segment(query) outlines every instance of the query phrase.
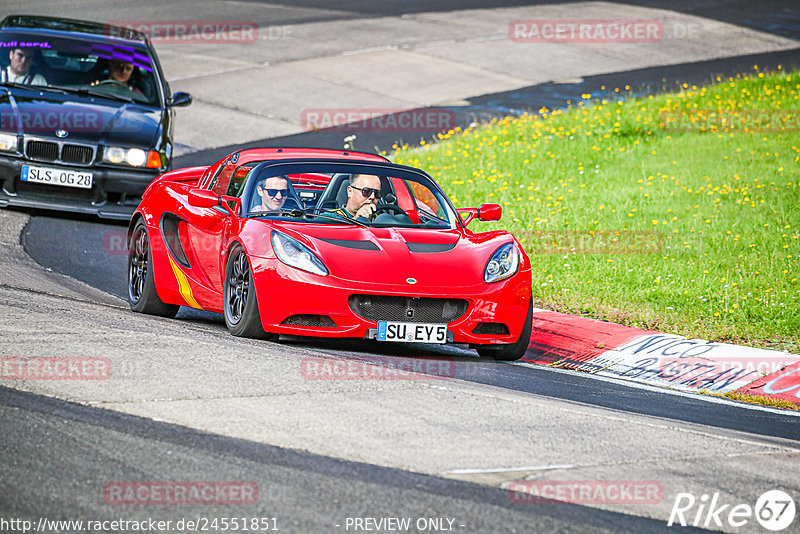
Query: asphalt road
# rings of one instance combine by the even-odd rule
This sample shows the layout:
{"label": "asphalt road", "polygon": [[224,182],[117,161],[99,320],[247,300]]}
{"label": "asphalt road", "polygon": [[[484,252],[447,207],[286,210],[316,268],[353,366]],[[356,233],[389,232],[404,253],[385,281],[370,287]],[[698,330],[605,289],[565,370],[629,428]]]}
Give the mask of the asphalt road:
{"label": "asphalt road", "polygon": [[[5,484],[0,512],[37,523],[44,514],[50,520],[115,520],[141,521],[149,518],[176,523],[183,518],[276,518],[268,523],[281,532],[347,532],[347,517],[393,517],[417,519],[449,519],[448,530],[466,533],[507,532],[669,532],[664,522],[566,503],[519,504],[512,501],[507,490],[315,455],[201,432],[177,426],[7,389],[0,387],[0,423],[5,435],[17,438],[0,441],[0,456],[16,461],[0,463],[0,476]],[[191,480],[251,482],[257,486],[259,499],[252,505],[155,506],[147,507],[115,506],[104,502],[104,487],[114,481],[180,481]],[[435,529],[413,529],[409,531],[429,532]]]}
{"label": "asphalt road", "polygon": [[[461,378],[478,383],[620,410],[758,434],[800,440],[800,416],[758,411],[734,403],[716,404],[691,396],[678,396],[662,392],[639,389],[628,384],[603,382],[583,376],[580,372],[555,372],[538,368],[527,368],[512,364],[471,362]],[[102,224],[92,221],[38,216],[31,219],[21,236],[25,250],[42,265],[124,299],[127,295],[126,276],[127,256],[124,241],[128,227],[118,224]],[[295,338],[287,344],[310,347],[344,358],[368,358],[375,354],[392,354],[391,349],[382,348],[380,344],[354,340],[322,340]],[[212,329],[225,328],[222,315],[183,307],[178,318]],[[455,350],[442,353],[472,361],[477,354],[468,350]],[[437,346],[421,346],[418,355],[428,355],[437,351]]]}
{"label": "asphalt road", "polygon": [[[261,344],[230,338],[219,315],[183,309],[177,321],[164,321],[133,315],[119,304],[86,296],[57,275],[61,273],[115,296],[125,295],[124,227],[78,217],[35,214],[20,236],[25,251],[51,272],[44,280],[22,263],[12,241],[0,248],[0,269],[19,269],[0,278],[0,305],[5,329],[1,355],[103,354],[127,370],[107,384],[27,385],[5,382],[0,387],[0,476],[5,488],[0,496],[0,519],[179,519],[187,517],[275,517],[281,532],[346,532],[347,517],[450,518],[458,532],[658,532],[666,530],[665,516],[677,491],[720,492],[731,498],[747,500],[777,486],[800,496],[791,468],[796,465],[800,418],[794,415],[590,378],[582,374],[475,360],[472,352],[425,347],[384,347],[360,341],[336,342],[296,338]],[[589,77],[575,84],[543,84],[513,91],[470,98],[461,122],[518,109],[558,106],[574,96],[620,79],[642,92],[668,89],[675,81],[706,82],[710,73],[746,72],[756,60],[760,65],[800,65],[796,51]],[[551,473],[572,479],[661,479],[665,488],[664,501],[653,509],[559,504],[518,505],[499,484],[516,476],[546,477]],[[318,384],[296,378],[298,362],[309,355],[368,363],[394,357],[451,358],[458,363],[458,377],[443,386]],[[166,481],[251,481],[259,487],[259,502],[246,506],[109,506],[102,492],[111,481]],[[327,1],[302,0],[270,11],[269,24],[368,18],[428,11],[529,4],[525,2],[353,2],[332,9]],[[677,2],[668,8],[791,37],[798,36],[796,1]],[[341,136],[314,132],[253,143],[265,146],[285,145],[338,146]],[[259,2],[198,3],[192,17],[230,16],[230,8]],[[231,147],[223,147],[178,158],[176,165],[209,164]],[[389,148],[396,138],[360,136],[358,149]],[[440,467],[478,464],[507,468],[463,475]],[[65,15],[81,17],[86,6],[61,7]],[[96,16],[114,17],[116,7],[103,5]],[[659,7],[664,3],[640,1],[629,4]],[[51,2],[41,2],[35,9],[53,9]],[[137,10],[159,5],[145,1]],[[507,469],[527,465],[530,472]]]}

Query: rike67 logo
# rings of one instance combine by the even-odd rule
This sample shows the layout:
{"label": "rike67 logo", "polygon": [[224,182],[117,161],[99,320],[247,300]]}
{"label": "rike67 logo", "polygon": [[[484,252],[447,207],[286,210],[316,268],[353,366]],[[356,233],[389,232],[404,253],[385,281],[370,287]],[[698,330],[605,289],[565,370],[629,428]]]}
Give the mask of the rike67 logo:
{"label": "rike67 logo", "polygon": [[717,491],[711,496],[704,494],[697,500],[692,493],[679,493],[676,497],[668,522],[668,526],[676,525],[709,528],[722,528],[726,529],[743,527],[751,522],[753,518],[765,529],[776,532],[784,530],[793,523],[796,512],[794,500],[785,491],[775,489],[765,492],[757,500],[754,506],[743,503],[737,504],[725,503],[720,500],[720,495]]}

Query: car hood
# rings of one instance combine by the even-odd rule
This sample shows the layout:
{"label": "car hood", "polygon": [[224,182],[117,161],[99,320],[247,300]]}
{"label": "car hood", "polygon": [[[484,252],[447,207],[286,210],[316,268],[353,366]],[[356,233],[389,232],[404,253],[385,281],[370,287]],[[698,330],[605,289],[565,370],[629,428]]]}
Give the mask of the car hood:
{"label": "car hood", "polygon": [[0,130],[36,137],[56,138],[56,130],[64,130],[68,135],[62,140],[96,144],[131,146],[145,148],[155,147],[160,130],[163,113],[160,109],[133,103],[116,102],[96,97],[86,97],[75,94],[44,94],[23,90],[31,96],[17,94],[11,90],[0,96]]}
{"label": "car hood", "polygon": [[483,283],[484,269],[492,253],[501,245],[512,240],[508,232],[491,232],[478,234],[466,233],[462,230],[435,230],[396,228],[333,227],[304,225],[302,231],[294,231],[289,225],[281,230],[311,247],[327,267],[332,276],[362,284],[388,285],[411,284],[419,287],[460,286],[471,286]]}

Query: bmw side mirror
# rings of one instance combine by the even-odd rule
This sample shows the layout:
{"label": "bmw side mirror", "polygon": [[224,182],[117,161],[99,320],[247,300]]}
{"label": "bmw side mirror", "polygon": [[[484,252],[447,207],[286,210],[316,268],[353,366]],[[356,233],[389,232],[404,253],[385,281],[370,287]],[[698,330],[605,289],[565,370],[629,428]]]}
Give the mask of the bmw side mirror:
{"label": "bmw side mirror", "polygon": [[169,106],[174,107],[184,107],[190,105],[192,102],[192,97],[189,93],[183,92],[177,92],[172,95],[169,102]]}

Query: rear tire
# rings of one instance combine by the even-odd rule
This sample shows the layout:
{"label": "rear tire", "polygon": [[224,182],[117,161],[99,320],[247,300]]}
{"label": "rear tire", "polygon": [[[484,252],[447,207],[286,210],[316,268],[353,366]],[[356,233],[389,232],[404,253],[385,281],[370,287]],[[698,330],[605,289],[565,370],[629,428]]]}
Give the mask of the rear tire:
{"label": "rear tire", "polygon": [[241,245],[237,244],[230,249],[227,261],[223,294],[224,302],[224,314],[227,327],[231,334],[238,337],[242,337],[262,339],[275,339],[277,335],[266,332],[261,324],[256,293],[252,277],[249,259]]}
{"label": "rear tire", "polygon": [[179,309],[178,305],[164,303],[159,297],[156,290],[154,279],[152,253],[146,226],[141,218],[135,226],[130,239],[128,250],[128,299],[131,309],[137,312],[171,318],[175,317]]}
{"label": "rear tire", "polygon": [[532,312],[533,308],[531,300],[523,329],[517,341],[511,344],[493,345],[478,346],[476,349],[481,358],[503,361],[514,361],[520,359],[525,353],[530,343],[530,339],[532,330]]}

